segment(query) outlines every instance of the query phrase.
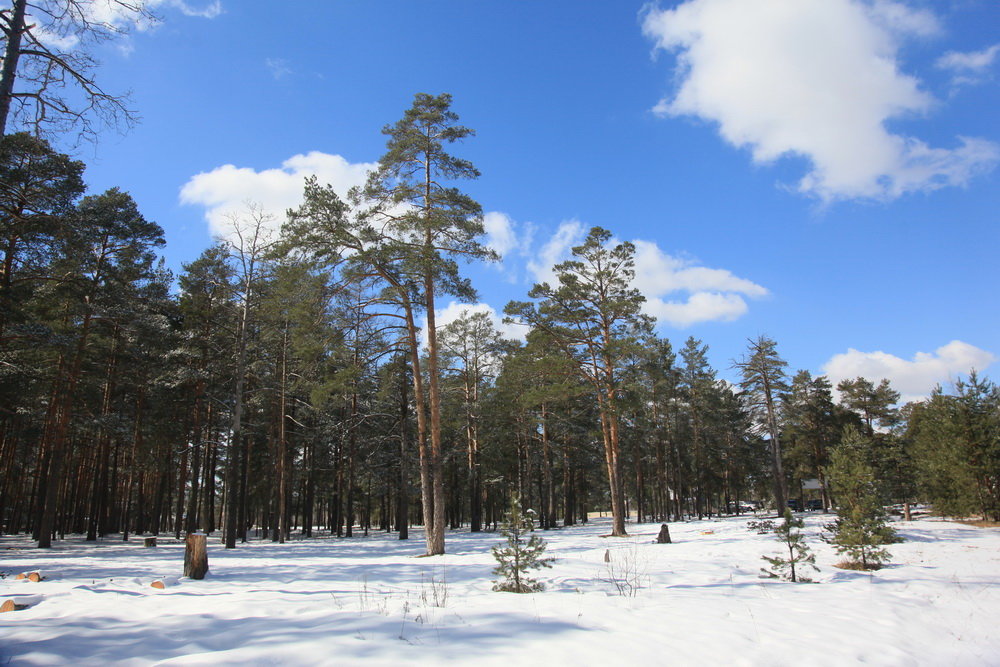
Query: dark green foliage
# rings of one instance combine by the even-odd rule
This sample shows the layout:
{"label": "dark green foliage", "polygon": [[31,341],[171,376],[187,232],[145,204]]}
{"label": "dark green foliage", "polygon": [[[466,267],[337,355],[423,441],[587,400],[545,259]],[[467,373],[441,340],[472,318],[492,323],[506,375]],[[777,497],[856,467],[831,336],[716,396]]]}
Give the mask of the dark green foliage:
{"label": "dark green foliage", "polygon": [[904,437],[912,452],[913,463],[921,494],[932,503],[936,512],[949,516],[967,516],[977,513],[995,521],[1000,521],[1000,387],[973,372],[968,379],[956,382],[954,395],[947,395],[939,387],[928,401],[908,406],[909,420]]}
{"label": "dark green foliage", "polygon": [[625,535],[625,499],[620,441],[620,398],[623,388],[623,370],[641,351],[640,341],[651,333],[652,320],[640,312],[644,297],[633,287],[635,247],[630,243],[611,244],[611,232],[594,226],[582,244],[571,249],[574,258],[553,267],[560,284],[552,286],[547,283],[536,284],[528,294],[535,302],[510,302],[504,310],[507,315],[544,332],[551,343],[572,361],[574,369],[584,383],[588,384],[600,412],[602,440],[604,444],[614,535]]}
{"label": "dark green foliage", "polygon": [[839,439],[845,417],[853,415],[833,403],[830,381],[824,376],[813,377],[808,371],[800,370],[793,378],[789,392],[782,397],[782,411],[784,418],[782,434],[786,467],[796,489],[800,486],[799,481],[805,479],[818,479],[824,498],[824,508],[829,506],[828,486],[824,475],[829,461],[829,451]]}
{"label": "dark green foliage", "polygon": [[845,432],[842,443],[833,451],[828,472],[835,500],[838,506],[838,518],[826,528],[833,533],[827,540],[834,545],[838,553],[847,555],[851,563],[862,569],[878,569],[890,556],[884,545],[900,541],[897,534],[890,526],[879,496],[874,468],[868,461],[865,450],[871,442],[849,427]]}
{"label": "dark green foliage", "polygon": [[805,526],[803,520],[793,516],[790,510],[786,507],[782,524],[773,528],[777,541],[783,544],[788,553],[787,557],[783,555],[761,557],[770,564],[770,569],[762,568],[762,574],[770,577],[781,578],[793,582],[810,582],[811,580],[801,574],[802,569],[809,567],[817,571],[815,564],[815,556],[811,552],[800,530]]}
{"label": "dark green foliage", "polygon": [[747,528],[759,534],[768,534],[775,531],[775,524],[773,520],[764,519],[762,520],[752,520],[747,522]]}
{"label": "dark green foliage", "polygon": [[884,379],[877,385],[862,377],[851,380],[845,380],[839,383],[837,388],[841,393],[841,402],[844,406],[860,415],[865,423],[869,435],[874,433],[876,427],[888,428],[895,425],[898,421],[898,411],[894,406],[899,400],[900,394],[892,389],[888,380]]}
{"label": "dark green foliage", "polygon": [[748,354],[733,365],[741,371],[743,380],[739,383],[760,431],[768,435],[771,454],[771,469],[773,494],[776,510],[781,511],[786,505],[788,491],[783,466],[779,427],[778,402],[782,393],[788,390],[785,371],[787,364],[777,353],[775,340],[763,335],[749,341]]}
{"label": "dark green foliage", "polygon": [[544,590],[544,584],[527,576],[528,572],[537,569],[550,567],[554,559],[543,557],[546,547],[544,540],[534,532],[533,510],[522,511],[518,495],[512,495],[509,509],[504,520],[501,533],[506,537],[506,545],[501,544],[492,547],[492,553],[498,564],[492,573],[500,578],[494,583],[493,590],[500,592],[529,593]]}

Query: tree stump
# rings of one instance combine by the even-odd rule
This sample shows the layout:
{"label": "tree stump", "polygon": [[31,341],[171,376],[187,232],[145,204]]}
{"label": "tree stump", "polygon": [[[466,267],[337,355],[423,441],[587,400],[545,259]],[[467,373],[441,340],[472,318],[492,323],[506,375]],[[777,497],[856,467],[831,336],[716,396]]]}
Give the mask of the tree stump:
{"label": "tree stump", "polygon": [[148,548],[157,546],[157,539],[154,535],[154,537],[148,537],[144,538],[144,547]]}
{"label": "tree stump", "polygon": [[667,544],[672,543],[669,531],[669,526],[666,523],[662,524],[658,535],[655,543],[662,544]]}
{"label": "tree stump", "polygon": [[156,580],[151,583],[151,587],[162,590],[165,589],[165,584],[164,582],[160,580]]}
{"label": "tree stump", "polygon": [[203,579],[209,570],[207,552],[207,536],[203,533],[191,533],[186,536],[185,545],[184,570],[184,575],[192,579]]}

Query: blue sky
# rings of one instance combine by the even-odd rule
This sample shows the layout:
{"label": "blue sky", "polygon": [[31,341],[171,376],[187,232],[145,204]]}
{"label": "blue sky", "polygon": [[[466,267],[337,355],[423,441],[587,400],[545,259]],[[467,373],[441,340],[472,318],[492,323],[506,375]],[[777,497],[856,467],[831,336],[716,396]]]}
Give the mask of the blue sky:
{"label": "blue sky", "polygon": [[1000,350],[998,297],[1000,113],[1000,6],[993,0],[688,0],[684,2],[515,2],[298,0],[293,2],[160,0],[161,24],[101,48],[101,82],[112,91],[130,90],[143,122],[125,136],[110,134],[82,154],[93,191],[120,185],[167,231],[167,261],[176,270],[203,251],[228,211],[238,211],[249,198],[279,213],[294,203],[303,177],[312,172],[344,189],[384,152],[381,127],[398,119],[417,92],[453,94],[455,111],[478,135],[454,149],[479,167],[482,178],[464,187],[484,205],[493,245],[505,253],[502,266],[467,268],[485,303],[500,312],[507,300],[520,298],[590,225],[606,227],[619,239],[639,242],[639,282],[661,331],[679,348],[689,335],[702,339],[725,378],[750,337],[771,335],[790,366],[839,377],[889,377],[905,396],[917,396],[975,366],[989,374]]}

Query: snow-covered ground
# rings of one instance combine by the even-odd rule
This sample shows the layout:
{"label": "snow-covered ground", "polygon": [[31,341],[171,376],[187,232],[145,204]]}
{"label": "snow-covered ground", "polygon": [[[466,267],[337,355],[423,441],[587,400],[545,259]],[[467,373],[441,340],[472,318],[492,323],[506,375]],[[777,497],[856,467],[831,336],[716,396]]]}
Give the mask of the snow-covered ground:
{"label": "snow-covered ground", "polygon": [[[0,537],[0,603],[9,598],[31,607],[0,615],[0,663],[25,664],[352,664],[451,663],[485,665],[841,665],[859,662],[881,665],[999,665],[1000,653],[1000,531],[931,520],[895,524],[907,541],[891,547],[892,564],[873,574],[833,568],[839,558],[818,536],[830,516],[806,516],[806,531],[820,567],[813,584],[794,584],[760,578],[761,555],[778,552],[772,537],[747,530],[747,517],[669,525],[675,544],[652,544],[659,525],[629,525],[631,538],[609,538],[607,521],[544,533],[556,563],[538,576],[548,584],[546,592],[528,595],[491,592],[491,546],[501,540],[498,534],[449,533],[446,556],[418,558],[424,544],[418,529],[406,543],[392,535],[273,543],[255,542],[228,551],[210,537],[208,577],[200,582],[182,578],[183,545],[161,537],[158,548],[143,548],[142,541],[87,543],[79,539],[60,542],[50,551],[37,551],[25,538]],[[38,583],[14,580],[15,573],[39,569],[47,579]],[[632,597],[619,593],[619,585],[642,584]],[[158,591],[149,584],[165,577],[166,588]]]}

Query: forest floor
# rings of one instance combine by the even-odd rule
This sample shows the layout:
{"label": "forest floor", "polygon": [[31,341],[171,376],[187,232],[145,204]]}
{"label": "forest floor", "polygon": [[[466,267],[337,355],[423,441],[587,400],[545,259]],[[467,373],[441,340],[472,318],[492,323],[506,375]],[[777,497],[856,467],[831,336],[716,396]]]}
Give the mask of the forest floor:
{"label": "forest floor", "polygon": [[[891,546],[891,563],[877,572],[845,571],[832,566],[842,559],[819,536],[832,515],[806,514],[806,534],[820,570],[809,585],[760,578],[761,556],[779,553],[774,537],[747,530],[747,517],[669,524],[674,544],[653,544],[659,524],[629,525],[630,538],[609,538],[609,520],[543,533],[555,565],[538,573],[548,590],[528,595],[492,592],[492,546],[502,539],[498,533],[449,532],[446,555],[424,558],[420,529],[406,542],[392,534],[292,541],[283,545],[257,540],[228,551],[210,537],[208,577],[200,581],[182,578],[183,544],[161,537],[157,548],[144,548],[141,539],[88,543],[77,537],[58,542],[50,551],[37,551],[25,537],[0,537],[0,604],[10,598],[26,609],[0,614],[0,664],[30,665],[169,664],[396,665],[408,663],[498,665],[722,664],[731,665],[1000,665],[1000,530],[929,519],[894,524],[907,542]],[[39,570],[44,581],[15,580],[14,574]],[[163,591],[150,587],[154,579],[166,582]]]}

